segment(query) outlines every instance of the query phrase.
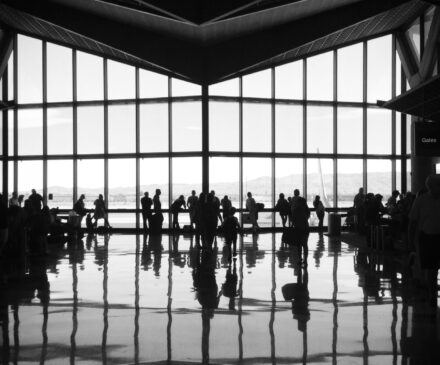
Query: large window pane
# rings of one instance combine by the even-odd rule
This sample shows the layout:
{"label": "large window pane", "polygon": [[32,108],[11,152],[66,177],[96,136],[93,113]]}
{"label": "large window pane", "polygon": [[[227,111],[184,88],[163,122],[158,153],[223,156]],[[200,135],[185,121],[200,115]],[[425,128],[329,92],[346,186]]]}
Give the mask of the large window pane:
{"label": "large window pane", "polygon": [[239,96],[239,78],[233,78],[235,79],[225,81],[211,85],[209,87],[209,95],[224,96],[230,96],[235,97]]}
{"label": "large window pane", "polygon": [[[197,195],[201,192],[202,186],[202,159],[198,157],[191,157],[187,158],[172,158],[172,198],[170,204],[181,195],[183,195],[186,201],[190,195],[192,190],[195,190]],[[181,226],[190,224],[189,214],[185,213],[180,215],[179,220]],[[169,206],[161,205],[165,208],[169,208]]]}
{"label": "large window pane", "polygon": [[271,107],[269,104],[265,104],[243,103],[243,151],[248,152],[271,152]]}
{"label": "large window pane", "polygon": [[296,105],[276,105],[275,114],[275,152],[299,153],[303,153],[303,107]]}
{"label": "large window pane", "polygon": [[[407,191],[411,191],[412,189],[412,170],[411,159],[407,159],[406,166],[407,174],[406,172],[407,184]],[[416,193],[415,191],[412,193]]]}
{"label": "large window pane", "polygon": [[172,78],[172,95],[173,97],[180,96],[188,96],[201,95],[201,86],[196,84],[185,81],[178,79]]}
{"label": "large window pane", "polygon": [[[245,208],[246,205],[247,193],[251,192],[253,197],[257,203],[263,203],[267,209],[273,207],[272,200],[272,164],[270,158],[243,158],[243,207]],[[259,212],[258,224],[263,227],[272,226],[272,213]]]}
{"label": "large window pane", "polygon": [[48,154],[73,154],[73,131],[72,112],[72,108],[47,108],[47,137],[48,141],[47,150]]}
{"label": "large window pane", "polygon": [[333,100],[333,52],[328,52],[323,54],[308,58],[307,61],[307,100]]}
{"label": "large window pane", "polygon": [[42,94],[42,75],[43,71],[42,60],[42,41],[21,35],[17,35],[18,59],[17,61],[18,65],[18,103],[40,103],[43,101]]}
{"label": "large window pane", "polygon": [[103,90],[104,83],[103,82],[103,58],[77,51],[77,98],[79,101],[88,100],[102,100],[104,95]]}
{"label": "large window pane", "polygon": [[42,109],[23,109],[18,111],[18,155],[43,155],[43,116]]}
{"label": "large window pane", "polygon": [[401,86],[402,80],[402,66],[400,58],[397,51],[396,52],[396,66],[395,73],[396,79],[395,77],[396,87],[396,96],[400,95],[402,92],[402,84]]}
{"label": "large window pane", "polygon": [[316,195],[319,195],[325,207],[334,207],[333,184],[333,160],[329,159],[307,159],[307,202],[311,208],[312,207],[312,203]]}
{"label": "large window pane", "polygon": [[368,109],[367,114],[367,154],[391,154],[392,150],[392,134],[391,111],[386,110],[382,109]]}
{"label": "large window pane", "polygon": [[47,163],[47,189],[48,193],[53,195],[53,199],[48,201],[48,205],[51,207],[57,207],[61,209],[72,209],[73,205],[73,164],[72,160],[49,160]]}
{"label": "large window pane", "polygon": [[391,80],[392,66],[391,57],[392,53],[391,40],[391,36],[386,36],[369,41],[368,40],[367,67],[367,98],[368,102],[374,103],[378,100],[389,100],[391,97]]}
{"label": "large window pane", "polygon": [[259,72],[253,73],[249,75],[243,76],[242,80],[243,88],[243,97],[271,98],[271,70],[267,69]]}
{"label": "large window pane", "polygon": [[339,159],[337,163],[338,177],[338,207],[349,207],[353,206],[354,197],[358,192],[359,188],[363,187],[363,160],[359,159]]}
{"label": "large window pane", "polygon": [[232,206],[239,207],[239,158],[219,157],[214,157],[210,159],[209,177],[210,185],[210,190],[214,190],[220,201],[226,194],[232,202]]}
{"label": "large window pane", "polygon": [[140,104],[140,152],[167,152],[169,147],[168,144],[168,135],[169,131],[168,124],[169,119],[168,112],[168,103],[153,104]]}
{"label": "large window pane", "polygon": [[337,101],[356,101],[361,102],[363,99],[363,44],[361,43],[355,45],[343,48],[338,50],[338,92]]}
{"label": "large window pane", "polygon": [[[396,160],[396,189],[402,192],[402,175],[401,164],[401,160],[397,159],[399,160]],[[410,189],[410,187],[406,189],[409,191]]]}
{"label": "large window pane", "polygon": [[401,155],[402,150],[401,147],[401,139],[402,135],[401,124],[401,119],[402,117],[401,113],[396,112],[396,132],[395,136],[396,140],[396,155]]}
{"label": "large window pane", "polygon": [[43,161],[18,161],[18,195],[24,195],[26,200],[31,193],[31,189],[35,189],[39,194],[43,195]]}
{"label": "large window pane", "polygon": [[369,193],[380,194],[384,197],[383,203],[385,204],[386,201],[391,194],[392,190],[392,177],[391,160],[367,160],[367,190]]}
{"label": "large window pane", "polygon": [[201,131],[202,125],[201,106],[201,102],[184,102],[180,103],[172,103],[172,151],[200,151],[202,146],[202,136]]}
{"label": "large window pane", "polygon": [[85,107],[78,107],[77,112],[77,125],[78,147],[78,154],[100,154],[104,153],[104,108],[101,106],[87,106]]}
{"label": "large window pane", "polygon": [[[155,194],[156,189],[161,189],[161,194],[160,198],[162,205],[162,209],[167,209],[169,206],[169,162],[168,158],[147,158],[143,159],[140,159],[140,188],[141,196],[143,196],[145,192],[149,192],[149,195],[152,199]],[[168,226],[168,215],[164,214],[165,220],[163,224],[164,228]]]}
{"label": "large window pane", "polygon": [[337,152],[341,154],[347,153],[348,154],[361,154],[363,151],[363,108],[350,108],[340,107],[337,114],[338,132],[338,139],[337,137],[338,148]]}
{"label": "large window pane", "polygon": [[147,98],[168,97],[168,77],[157,73],[141,69],[140,68],[139,72],[140,98]]}
{"label": "large window pane", "polygon": [[[135,159],[109,159],[108,164],[108,180],[109,198],[108,205],[110,209],[134,209],[136,206],[136,163]],[[136,214],[132,214],[134,218]],[[114,227],[114,222],[111,223]]]}
{"label": "large window pane", "polygon": [[136,120],[135,105],[113,105],[108,107],[108,147],[109,153],[124,153],[135,152],[136,148]]}
{"label": "large window pane", "polygon": [[329,107],[308,106],[307,109],[307,153],[333,153],[333,108]]}
{"label": "large window pane", "polygon": [[14,112],[13,110],[9,110],[8,113],[8,152],[9,156],[13,156],[14,154]]}
{"label": "large window pane", "polygon": [[47,43],[47,101],[51,102],[72,101],[72,50],[68,48],[56,45],[51,43]]}
{"label": "large window pane", "polygon": [[108,76],[108,99],[131,99],[135,98],[135,93],[136,89],[135,82],[135,68],[131,66],[118,62],[108,60],[107,64]]}
{"label": "large window pane", "polygon": [[412,126],[411,117],[410,115],[406,116],[406,153],[409,154],[411,153],[412,149],[412,129],[411,124]]}
{"label": "large window pane", "polygon": [[238,151],[239,147],[239,104],[235,102],[210,102],[209,107],[209,135],[210,151]]}
{"label": "large window pane", "polygon": [[14,190],[14,162],[12,161],[8,161],[8,189],[10,196]]}
{"label": "large window pane", "polygon": [[78,160],[77,166],[78,172],[77,180],[78,190],[78,196],[84,194],[86,198],[85,203],[87,209],[94,209],[93,202],[97,199],[99,194],[104,194],[104,160]]}
{"label": "large window pane", "polygon": [[[303,193],[303,159],[295,158],[277,158],[275,161],[275,202],[278,200],[280,192],[284,194],[286,199],[290,196],[293,196],[293,190],[298,189]],[[276,226],[282,226],[281,220],[278,213],[276,215]]]}
{"label": "large window pane", "polygon": [[289,63],[275,68],[275,97],[285,99],[303,99],[303,60],[295,62]]}
{"label": "large window pane", "polygon": [[[12,51],[8,62],[8,80],[14,80],[14,58],[15,56],[14,51]],[[14,82],[8,82],[8,100],[14,100],[14,95],[15,87]]]}

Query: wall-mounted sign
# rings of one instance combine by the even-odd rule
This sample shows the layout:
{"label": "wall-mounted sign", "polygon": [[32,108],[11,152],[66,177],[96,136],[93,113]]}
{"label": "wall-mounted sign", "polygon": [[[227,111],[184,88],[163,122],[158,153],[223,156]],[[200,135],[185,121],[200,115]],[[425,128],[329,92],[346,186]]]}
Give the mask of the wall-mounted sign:
{"label": "wall-mounted sign", "polygon": [[415,152],[416,156],[440,156],[440,123],[436,122],[416,122],[415,125],[414,142]]}

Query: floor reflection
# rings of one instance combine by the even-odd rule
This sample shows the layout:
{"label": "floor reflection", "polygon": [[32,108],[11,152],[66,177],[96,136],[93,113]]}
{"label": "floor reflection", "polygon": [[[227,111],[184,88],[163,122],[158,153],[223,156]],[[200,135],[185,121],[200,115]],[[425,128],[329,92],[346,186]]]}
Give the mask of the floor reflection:
{"label": "floor reflection", "polygon": [[25,262],[1,259],[0,320],[2,335],[2,362],[54,364],[159,363],[272,363],[436,364],[440,361],[438,319],[426,313],[420,290],[396,253],[385,254],[352,247],[337,239],[313,232],[308,238],[309,251],[282,244],[279,232],[245,236],[240,239],[236,256],[231,256],[222,239],[218,238],[211,249],[199,249],[193,235],[143,235],[88,235],[81,241],[65,246],[52,246],[48,257],[31,257]]}

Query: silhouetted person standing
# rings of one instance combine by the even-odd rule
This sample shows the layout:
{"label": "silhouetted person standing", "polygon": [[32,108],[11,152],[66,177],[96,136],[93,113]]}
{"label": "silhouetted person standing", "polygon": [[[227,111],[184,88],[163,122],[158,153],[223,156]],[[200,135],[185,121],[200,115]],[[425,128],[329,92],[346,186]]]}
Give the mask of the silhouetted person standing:
{"label": "silhouetted person standing", "polygon": [[282,222],[283,227],[285,228],[286,226],[287,219],[289,215],[289,202],[285,199],[285,195],[283,193],[279,193],[279,198],[276,204],[275,209],[275,210],[279,212]]}
{"label": "silhouetted person standing", "polygon": [[154,214],[151,218],[150,229],[151,230],[155,232],[159,232],[162,228],[162,224],[164,219],[163,216],[161,208],[161,202],[160,200],[161,190],[157,188],[154,196],[153,199],[153,208]]}
{"label": "silhouetted person standing", "polygon": [[217,216],[220,221],[221,224],[223,221],[222,217],[220,213],[220,201],[216,195],[214,190],[213,189],[210,193],[212,196],[213,197],[212,200],[215,210]]}
{"label": "silhouetted person standing", "polygon": [[86,214],[85,203],[84,204],[85,195],[81,193],[80,197],[75,203],[73,207],[73,210],[81,217],[81,221],[82,219]]}
{"label": "silhouetted person standing", "polygon": [[[148,228],[150,219],[152,214],[152,210],[153,200],[149,197],[149,193],[145,191],[144,195],[145,196],[141,198],[141,207],[143,223],[143,227],[144,231]],[[148,224],[147,226],[147,222],[148,220]]]}
{"label": "silhouetted person standing", "polygon": [[19,199],[18,201],[18,196],[17,192],[13,192],[11,198],[9,200],[9,207],[14,206],[20,206]]}
{"label": "silhouetted person standing", "polygon": [[181,210],[186,207],[185,199],[183,195],[180,195],[179,198],[174,201],[171,206],[172,217],[173,219],[172,228],[174,229],[178,229],[180,228],[178,220],[178,215]]}
{"label": "silhouetted person standing", "polygon": [[319,195],[316,195],[315,198],[314,202],[313,200],[313,205],[315,209],[318,220],[319,221],[318,226],[319,230],[322,230],[323,228],[323,222],[325,214],[325,209],[323,204],[321,200]]}
{"label": "silhouetted person standing", "polygon": [[310,217],[310,210],[305,199],[299,195],[299,191],[295,189],[295,195],[292,201],[292,221],[294,228],[295,236],[295,240],[297,241],[301,256],[301,248],[304,252],[304,262],[307,262],[308,252],[308,245],[309,225],[308,220]]}
{"label": "silhouetted person standing", "polygon": [[189,211],[190,221],[191,228],[195,228],[192,226],[195,225],[196,214],[198,197],[196,195],[196,191],[194,190],[192,190],[191,195],[187,200],[187,207]]}
{"label": "silhouetted person standing", "polygon": [[109,228],[111,228],[109,222],[104,199],[102,194],[99,194],[98,200],[97,198],[94,203],[95,207],[94,216],[93,215],[94,221],[95,219],[94,225],[96,228],[99,219],[104,219],[104,227]]}
{"label": "silhouetted person standing", "polygon": [[29,200],[32,210],[35,213],[33,214],[40,212],[42,208],[43,200],[42,196],[41,195],[37,193],[35,189],[32,189],[32,192],[30,196],[29,195]]}
{"label": "silhouetted person standing", "polygon": [[355,217],[355,221],[356,229],[358,233],[363,233],[365,229],[365,203],[366,197],[364,193],[364,189],[363,188],[359,188],[358,194],[356,194],[354,198],[353,205]]}
{"label": "silhouetted person standing", "polygon": [[229,199],[227,195],[225,195],[223,199],[221,201],[221,205],[223,209],[223,220],[225,220],[230,214],[230,213],[232,206],[231,200]]}
{"label": "silhouetted person standing", "polygon": [[252,192],[247,192],[246,208],[249,212],[250,219],[252,226],[253,230],[258,230],[259,226],[257,222],[257,215],[258,211],[257,210],[257,206],[255,200],[252,196]]}
{"label": "silhouetted person standing", "polygon": [[430,306],[433,310],[437,308],[437,290],[438,292],[437,280],[438,272],[440,265],[440,175],[429,175],[426,181],[426,185],[428,192],[417,197],[414,202],[409,217],[410,222],[409,231],[409,240],[414,242],[417,234],[418,242],[416,239],[419,254],[421,267],[424,272],[428,287],[428,297]]}
{"label": "silhouetted person standing", "polygon": [[223,223],[223,231],[225,242],[229,250],[228,259],[230,263],[232,255],[236,256],[236,245],[238,233],[241,228],[237,218],[235,215],[236,209],[232,206],[229,216],[226,217]]}

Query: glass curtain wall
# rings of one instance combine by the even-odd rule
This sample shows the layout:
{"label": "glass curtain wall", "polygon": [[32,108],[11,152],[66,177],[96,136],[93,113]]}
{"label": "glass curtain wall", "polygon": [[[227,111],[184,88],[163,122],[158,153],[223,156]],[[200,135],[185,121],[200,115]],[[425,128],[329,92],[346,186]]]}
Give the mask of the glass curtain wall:
{"label": "glass curtain wall", "polygon": [[[360,187],[388,198],[393,188],[400,187],[407,174],[401,172],[402,154],[409,153],[401,145],[401,133],[407,132],[400,122],[401,115],[378,108],[376,101],[389,99],[400,92],[395,75],[401,74],[393,36],[389,35],[292,62],[209,86],[208,96],[202,96],[200,86],[118,62],[17,34],[8,69],[8,79],[18,82],[8,82],[8,99],[16,99],[16,107],[8,112],[8,156],[3,157],[3,163],[8,162],[8,191],[28,195],[34,187],[47,198],[51,195],[48,205],[68,209],[81,194],[86,194],[86,207],[91,209],[98,194],[103,194],[110,210],[110,224],[116,227],[139,227],[140,198],[146,190],[153,196],[156,189],[161,189],[162,206],[165,210],[180,193],[187,197],[194,188],[200,194],[203,176],[209,178],[209,187],[221,199],[227,194],[236,208],[244,208],[248,191],[267,209],[260,214],[260,226],[280,225],[278,214],[271,212],[281,192],[290,197],[297,188],[312,207],[313,197],[319,194],[327,208],[347,208]],[[208,102],[209,133],[203,135],[202,102]],[[202,152],[202,138],[209,138],[209,151]],[[209,158],[209,174],[203,174],[203,160]]]}

